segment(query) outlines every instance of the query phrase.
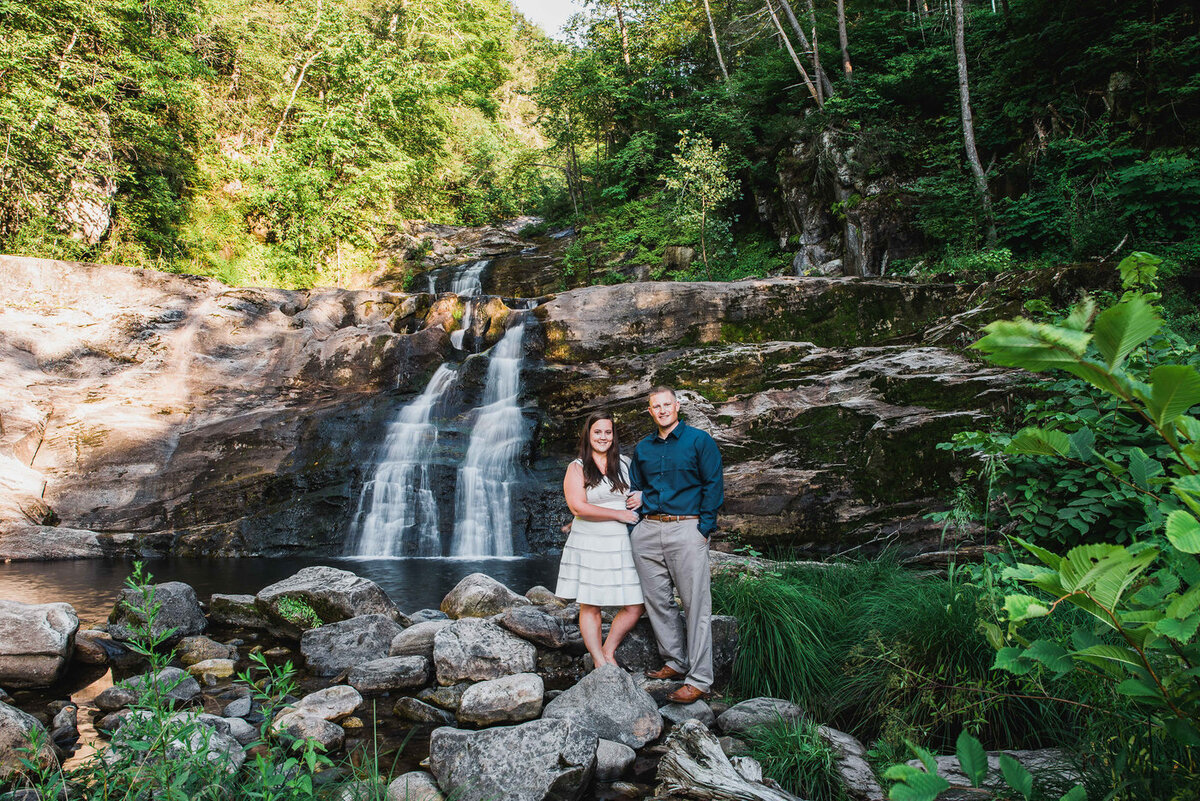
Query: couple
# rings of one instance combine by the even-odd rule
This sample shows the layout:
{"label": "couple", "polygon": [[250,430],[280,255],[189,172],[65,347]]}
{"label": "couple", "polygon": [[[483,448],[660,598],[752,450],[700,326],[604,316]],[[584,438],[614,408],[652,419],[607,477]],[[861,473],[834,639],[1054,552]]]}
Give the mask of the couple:
{"label": "couple", "polygon": [[[683,686],[667,697],[671,702],[686,704],[709,696],[713,682],[710,577],[708,540],[724,497],[721,458],[714,439],[705,432],[678,421],[679,403],[672,388],[657,387],[649,394],[649,410],[658,430],[638,442],[630,458],[622,455],[611,415],[605,411],[590,415],[581,434],[579,457],[568,466],[563,491],[575,518],[563,553],[556,595],[580,602],[579,623],[583,640],[597,667],[616,663],[615,650],[646,609],[665,665],[645,675],[652,678],[685,680]],[[604,640],[601,636],[602,606],[622,606]],[[672,588],[677,589],[686,614],[686,627],[679,617]]]}

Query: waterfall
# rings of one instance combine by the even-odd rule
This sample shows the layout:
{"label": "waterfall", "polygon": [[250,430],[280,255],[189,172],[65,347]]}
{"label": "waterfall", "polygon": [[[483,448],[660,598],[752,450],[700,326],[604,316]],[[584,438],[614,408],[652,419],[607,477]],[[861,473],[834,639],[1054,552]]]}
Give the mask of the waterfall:
{"label": "waterfall", "polygon": [[511,490],[516,478],[518,461],[524,445],[526,430],[519,403],[521,362],[524,326],[518,323],[512,327],[492,350],[486,376],[483,402],[475,421],[465,460],[458,472],[455,499],[456,518],[451,556],[508,556],[513,554],[511,510]]}
{"label": "waterfall", "polygon": [[490,260],[479,260],[470,264],[460,272],[456,273],[453,279],[451,291],[460,297],[470,297],[482,294],[482,273],[490,263]]}
{"label": "waterfall", "polygon": [[364,486],[356,519],[355,534],[348,542],[347,552],[354,556],[387,557],[410,555],[423,556],[442,556],[437,505],[429,473],[429,465],[437,444],[438,430],[432,419],[439,402],[456,381],[457,373],[444,363],[434,374],[422,394],[404,407],[389,426],[374,477]]}

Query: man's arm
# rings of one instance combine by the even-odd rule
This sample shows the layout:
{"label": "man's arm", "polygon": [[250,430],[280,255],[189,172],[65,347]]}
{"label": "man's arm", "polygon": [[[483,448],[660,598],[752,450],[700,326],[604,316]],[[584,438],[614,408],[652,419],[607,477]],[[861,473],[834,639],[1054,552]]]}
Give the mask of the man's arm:
{"label": "man's arm", "polygon": [[724,502],[723,487],[723,470],[721,456],[714,439],[703,432],[698,438],[697,449],[697,462],[701,485],[699,531],[706,537],[716,528],[717,512]]}
{"label": "man's arm", "polygon": [[638,444],[635,442],[629,465],[629,475],[630,491],[642,491],[644,488],[644,478],[639,463]]}

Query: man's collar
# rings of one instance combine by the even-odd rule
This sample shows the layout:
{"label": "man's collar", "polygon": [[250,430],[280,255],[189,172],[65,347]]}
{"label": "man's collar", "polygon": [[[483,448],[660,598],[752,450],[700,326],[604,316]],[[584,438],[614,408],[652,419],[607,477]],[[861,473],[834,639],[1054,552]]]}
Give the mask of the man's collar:
{"label": "man's collar", "polygon": [[673,438],[678,439],[682,429],[685,427],[685,423],[680,419],[667,435],[665,438],[660,436],[657,429],[650,436],[651,439],[655,439],[661,441],[665,441]]}

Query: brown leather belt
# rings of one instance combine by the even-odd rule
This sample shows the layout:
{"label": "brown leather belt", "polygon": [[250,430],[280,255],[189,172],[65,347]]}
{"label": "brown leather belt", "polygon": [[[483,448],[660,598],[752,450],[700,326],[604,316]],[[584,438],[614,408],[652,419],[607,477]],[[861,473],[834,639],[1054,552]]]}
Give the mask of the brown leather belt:
{"label": "brown leather belt", "polygon": [[660,522],[677,522],[687,520],[695,520],[699,519],[699,515],[675,515],[653,514],[644,515],[644,519]]}

